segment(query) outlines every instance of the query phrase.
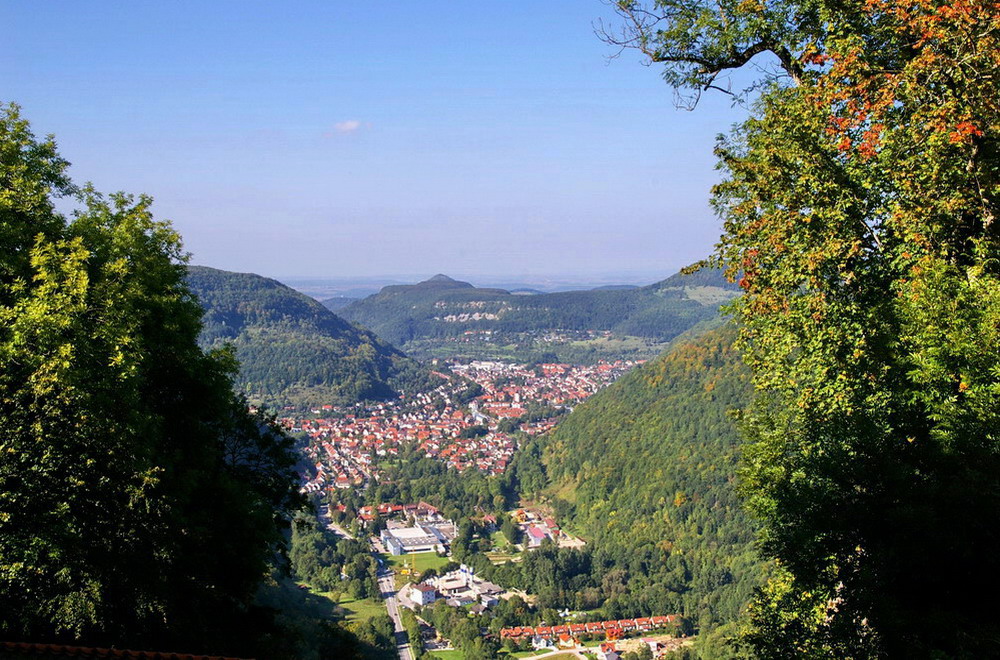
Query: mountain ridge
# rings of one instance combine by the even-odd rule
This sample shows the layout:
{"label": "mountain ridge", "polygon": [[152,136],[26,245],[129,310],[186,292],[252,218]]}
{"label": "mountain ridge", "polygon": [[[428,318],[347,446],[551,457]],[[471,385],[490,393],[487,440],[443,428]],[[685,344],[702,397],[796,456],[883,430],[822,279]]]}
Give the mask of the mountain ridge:
{"label": "mountain ridge", "polygon": [[496,288],[481,288],[441,275],[415,284],[386,286],[377,293],[339,308],[337,312],[345,318],[370,328],[382,338],[406,350],[408,342],[421,341],[439,342],[472,334],[497,335],[506,340],[510,334],[561,331],[586,332],[608,332],[617,337],[637,337],[656,342],[666,342],[698,323],[716,315],[719,304],[737,294],[737,287],[727,282],[719,271],[701,271],[692,275],[677,274],[645,287],[601,286],[593,289],[550,293],[533,292],[529,295]]}
{"label": "mountain ridge", "polygon": [[418,389],[431,381],[425,370],[398,349],[366,329],[343,319],[313,299],[275,280],[250,273],[236,273],[203,266],[189,266],[187,284],[204,308],[203,329],[199,342],[208,350],[232,344],[241,366],[238,384],[252,402],[277,407],[316,407],[327,404],[346,405],[365,400],[389,399],[406,387]]}

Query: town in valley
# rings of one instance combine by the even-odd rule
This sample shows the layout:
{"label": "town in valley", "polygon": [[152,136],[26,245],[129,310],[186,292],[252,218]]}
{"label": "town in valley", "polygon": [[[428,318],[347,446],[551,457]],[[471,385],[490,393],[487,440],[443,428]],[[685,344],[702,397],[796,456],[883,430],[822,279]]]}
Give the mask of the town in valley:
{"label": "town in valley", "polygon": [[411,641],[403,638],[405,611],[413,612],[421,632],[421,645],[428,651],[446,652],[454,648],[426,613],[442,606],[487,619],[500,608],[508,627],[482,633],[513,652],[583,648],[602,660],[614,660],[622,653],[648,647],[653,658],[679,648],[686,640],[684,622],[673,612],[632,619],[596,620],[585,611],[562,610],[537,626],[510,617],[506,610],[534,610],[536,595],[480,577],[472,566],[454,561],[453,546],[464,532],[478,553],[494,565],[522,561],[525,554],[544,548],[581,548],[587,542],[563,529],[552,511],[544,506],[521,506],[502,513],[451,510],[456,519],[445,516],[441,507],[427,502],[380,501],[373,494],[404,455],[430,459],[459,474],[472,470],[487,477],[502,477],[522,441],[549,432],[565,414],[642,362],[629,360],[601,361],[591,365],[552,363],[520,364],[497,360],[453,360],[435,360],[432,373],[441,381],[434,389],[386,401],[340,408],[328,404],[299,416],[280,420],[301,442],[310,467],[302,475],[302,490],[315,499],[321,525],[339,538],[366,540],[378,562],[379,591],[400,638],[399,656],[412,657]]}

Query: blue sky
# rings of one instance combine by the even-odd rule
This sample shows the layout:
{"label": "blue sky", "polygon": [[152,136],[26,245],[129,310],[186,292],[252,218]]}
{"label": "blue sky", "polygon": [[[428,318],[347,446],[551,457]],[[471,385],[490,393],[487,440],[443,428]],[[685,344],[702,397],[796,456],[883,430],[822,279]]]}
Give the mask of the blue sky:
{"label": "blue sky", "polygon": [[595,20],[613,18],[606,4],[591,0],[493,3],[417,2],[41,2],[13,0],[0,4],[0,99],[18,103],[38,134],[54,133],[77,181],[92,181],[99,189],[150,193],[158,215],[174,221],[196,263],[272,276],[336,277],[439,272],[493,276],[633,274],[636,279],[669,272],[710,252],[720,226],[707,204],[709,187],[718,179],[712,149],[715,137],[742,116],[723,95],[707,96],[693,113],[674,108],[672,90],[632,52],[608,63],[612,50],[592,33]]}

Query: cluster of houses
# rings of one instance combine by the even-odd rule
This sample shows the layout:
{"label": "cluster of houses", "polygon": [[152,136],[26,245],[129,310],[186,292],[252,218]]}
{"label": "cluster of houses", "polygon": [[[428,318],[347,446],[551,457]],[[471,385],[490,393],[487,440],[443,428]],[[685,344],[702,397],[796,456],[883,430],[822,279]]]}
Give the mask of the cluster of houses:
{"label": "cluster of houses", "polygon": [[[502,362],[475,361],[467,364],[451,364],[451,370],[479,384],[484,391],[469,407],[456,401],[455,389],[465,387],[451,381],[441,373],[444,383],[432,391],[339,413],[331,406],[324,406],[315,414],[328,416],[302,420],[282,419],[291,432],[308,434],[309,442],[306,452],[314,467],[302,489],[307,492],[362,487],[377,476],[376,458],[396,456],[403,446],[416,444],[427,457],[434,458],[462,471],[473,467],[488,475],[500,475],[506,470],[517,447],[515,439],[497,429],[497,420],[524,416],[529,402],[544,403],[554,406],[572,406],[586,399],[636,364],[630,361],[604,362],[589,366],[547,364],[531,367]],[[524,421],[519,429],[531,435],[549,431],[557,422],[552,418]],[[463,434],[476,424],[488,426],[486,434]]]}
{"label": "cluster of houses", "polygon": [[522,627],[503,628],[500,633],[501,640],[510,639],[517,641],[528,640],[537,648],[544,648],[554,644],[572,642],[573,647],[578,644],[580,636],[585,635],[597,638],[602,637],[610,641],[621,639],[639,632],[646,632],[669,629],[678,621],[678,615],[659,616],[585,623],[571,623],[554,626]]}
{"label": "cluster of houses", "polygon": [[372,522],[377,515],[384,518],[391,517],[411,517],[418,522],[439,522],[444,519],[438,508],[423,501],[413,504],[395,504],[383,503],[376,506],[363,506],[358,511],[358,517],[365,523]]}
{"label": "cluster of houses", "polygon": [[310,437],[306,452],[315,468],[304,486],[305,491],[314,492],[332,488],[341,489],[361,487],[377,476],[376,458],[397,456],[403,446],[415,444],[429,457],[443,461],[461,471],[474,467],[487,474],[498,475],[505,471],[518,445],[508,434],[493,431],[483,436],[468,438],[462,437],[462,432],[477,423],[476,417],[464,407],[452,400],[451,384],[445,384],[433,392],[379,404],[333,417],[300,420],[287,419],[281,421],[294,433],[304,433]]}
{"label": "cluster of houses", "polygon": [[550,517],[545,517],[529,509],[519,509],[511,513],[514,522],[521,531],[523,540],[523,547],[528,550],[538,548],[546,540],[550,540],[558,544],[563,539],[564,535],[555,520]]}
{"label": "cluster of houses", "polygon": [[[454,364],[451,368],[453,372],[463,375],[479,384],[485,392],[480,397],[480,408],[487,414],[496,418],[516,418],[526,413],[528,402],[543,403],[555,406],[573,406],[588,398],[597,391],[615,380],[638,363],[630,361],[600,362],[594,365],[543,364],[533,367],[498,361],[473,361],[466,364]],[[528,424],[527,432],[546,430],[532,428]]]}
{"label": "cluster of houses", "polygon": [[410,608],[429,605],[444,599],[447,605],[454,607],[471,606],[470,610],[476,613],[480,613],[497,604],[501,597],[505,596],[507,590],[497,585],[476,576],[473,569],[463,564],[457,569],[441,576],[434,577],[419,583],[407,585],[401,592],[401,602]]}

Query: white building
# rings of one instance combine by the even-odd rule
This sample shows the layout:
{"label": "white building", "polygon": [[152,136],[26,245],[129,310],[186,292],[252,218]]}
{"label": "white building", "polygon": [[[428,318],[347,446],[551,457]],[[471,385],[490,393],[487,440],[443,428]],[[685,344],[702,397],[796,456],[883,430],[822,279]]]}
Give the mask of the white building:
{"label": "white building", "polygon": [[436,601],[438,597],[437,591],[433,586],[422,583],[417,584],[411,584],[409,598],[416,604],[423,606],[430,604]]}
{"label": "white building", "polygon": [[396,555],[411,553],[429,552],[438,550],[440,542],[437,536],[419,526],[386,529],[381,532],[380,537],[391,554]]}

